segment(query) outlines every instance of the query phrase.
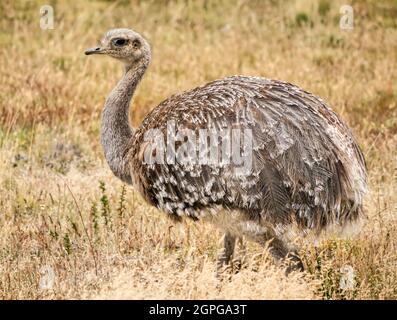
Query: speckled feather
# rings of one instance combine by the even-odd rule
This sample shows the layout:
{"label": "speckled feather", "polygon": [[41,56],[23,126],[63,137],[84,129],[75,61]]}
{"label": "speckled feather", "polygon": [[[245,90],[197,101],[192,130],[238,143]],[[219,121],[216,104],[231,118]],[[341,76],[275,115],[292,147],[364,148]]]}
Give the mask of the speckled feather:
{"label": "speckled feather", "polygon": [[[199,219],[208,213],[208,208],[222,207],[228,210],[239,210],[250,219],[279,224],[287,224],[293,221],[306,228],[320,229],[332,222],[344,222],[355,218],[361,213],[363,197],[366,189],[366,174],[364,157],[351,131],[327,105],[324,101],[294,85],[285,82],[255,77],[234,76],[212,82],[187,92],[171,96],[150,112],[141,125],[135,132],[126,158],[133,182],[147,201],[175,218],[184,217]],[[197,131],[208,127],[209,122],[218,129],[227,127],[252,129],[253,138],[252,168],[248,175],[234,175],[234,163],[225,165],[183,164],[144,164],[143,156],[148,145],[144,140],[144,134],[150,129],[160,129],[165,135],[167,123],[170,119],[176,123],[177,128],[185,127]]]}

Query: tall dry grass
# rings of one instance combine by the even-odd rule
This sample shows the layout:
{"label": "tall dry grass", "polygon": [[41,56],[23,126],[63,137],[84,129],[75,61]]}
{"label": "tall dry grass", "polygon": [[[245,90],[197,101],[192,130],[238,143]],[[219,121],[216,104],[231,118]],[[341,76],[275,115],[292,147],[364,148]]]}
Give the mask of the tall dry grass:
{"label": "tall dry grass", "polygon": [[[396,156],[397,136],[397,1],[353,1],[355,23],[353,31],[339,30],[339,8],[343,1],[225,1],[47,1],[55,8],[55,30],[39,29],[39,1],[6,1],[0,3],[0,295],[2,299],[20,298],[216,298],[397,299],[397,160]],[[132,122],[137,125],[148,111],[169,95],[214,79],[234,74],[256,75],[290,81],[324,98],[353,128],[366,155],[371,191],[366,200],[366,216],[353,236],[330,235],[316,241],[302,241],[302,254],[307,272],[286,278],[282,271],[271,263],[266,250],[250,243],[246,259],[239,273],[229,275],[225,281],[217,282],[213,276],[220,235],[208,225],[188,223],[174,225],[156,210],[146,205],[136,193],[113,177],[103,160],[98,138],[99,114],[106,96],[121,74],[121,67],[109,58],[87,59],[83,54],[84,49],[94,45],[103,32],[112,27],[130,27],[144,34],[153,45],[153,62],[138,91],[132,107]],[[353,270],[353,282],[347,290],[340,286],[346,267]]]}

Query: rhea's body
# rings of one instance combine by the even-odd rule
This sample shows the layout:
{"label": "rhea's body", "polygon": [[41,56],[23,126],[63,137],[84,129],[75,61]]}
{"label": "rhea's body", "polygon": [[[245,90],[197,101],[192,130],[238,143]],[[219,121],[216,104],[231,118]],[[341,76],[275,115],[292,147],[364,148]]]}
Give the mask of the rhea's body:
{"label": "rhea's body", "polygon": [[[307,227],[322,227],[330,222],[341,221],[356,217],[361,208],[362,196],[365,189],[365,173],[363,156],[350,131],[323,101],[295,86],[284,82],[251,77],[235,76],[212,82],[204,86],[172,97],[164,101],[149,114],[135,133],[132,146],[127,156],[131,178],[148,201],[170,215],[200,218],[204,208],[220,205],[226,209],[241,210],[250,217],[275,223],[289,223],[291,218]],[[177,128],[193,127],[196,133],[210,125],[220,130],[230,127],[252,130],[252,163],[250,172],[239,175],[235,174],[235,164],[212,163],[211,165],[186,163],[143,165],[145,149],[151,146],[144,141],[144,133],[151,129],[158,129],[166,136],[169,122],[174,120]]]}

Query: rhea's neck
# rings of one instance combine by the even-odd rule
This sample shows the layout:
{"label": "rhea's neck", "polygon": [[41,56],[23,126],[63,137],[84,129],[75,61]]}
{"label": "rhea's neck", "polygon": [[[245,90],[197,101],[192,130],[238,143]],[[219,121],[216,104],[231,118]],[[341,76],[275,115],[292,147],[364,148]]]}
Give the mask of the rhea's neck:
{"label": "rhea's neck", "polygon": [[138,84],[146,70],[148,65],[148,61],[141,61],[140,63],[126,67],[124,76],[118,83],[107,98],[102,114],[101,131],[101,142],[106,160],[113,173],[124,182],[131,183],[131,177],[126,160],[126,156],[131,144],[135,130],[131,126],[129,120],[129,110],[130,102]]}

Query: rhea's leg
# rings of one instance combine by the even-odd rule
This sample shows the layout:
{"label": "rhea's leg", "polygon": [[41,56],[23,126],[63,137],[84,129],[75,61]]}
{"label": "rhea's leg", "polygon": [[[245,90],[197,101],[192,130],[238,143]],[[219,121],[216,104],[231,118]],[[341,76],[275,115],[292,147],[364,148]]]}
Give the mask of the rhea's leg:
{"label": "rhea's leg", "polygon": [[286,268],[286,273],[288,274],[293,271],[304,271],[303,264],[298,253],[295,249],[290,248],[286,243],[276,236],[274,232],[268,231],[263,232],[254,234],[246,235],[251,239],[263,246],[269,246],[270,252],[276,261],[282,263]]}
{"label": "rhea's leg", "polygon": [[233,255],[236,241],[236,237],[231,234],[227,231],[224,236],[223,243],[223,247],[220,252],[218,256],[217,267],[217,275],[219,276],[222,272],[226,266],[227,266],[231,263],[231,259]]}
{"label": "rhea's leg", "polygon": [[246,258],[246,247],[245,245],[243,236],[239,236],[237,240],[236,241],[236,246],[235,253],[236,251],[235,257],[233,260],[233,268],[236,268],[232,271],[237,272],[242,269],[242,267]]}
{"label": "rhea's leg", "polygon": [[296,249],[292,249],[287,246],[283,241],[278,238],[272,238],[269,245],[271,254],[277,261],[282,263],[286,268],[286,275],[294,271],[304,271],[303,264],[298,253]]}

